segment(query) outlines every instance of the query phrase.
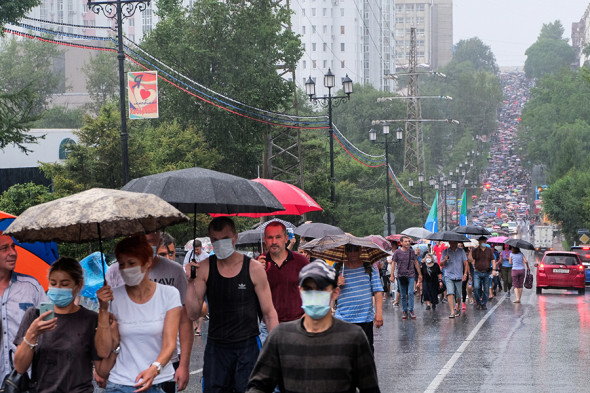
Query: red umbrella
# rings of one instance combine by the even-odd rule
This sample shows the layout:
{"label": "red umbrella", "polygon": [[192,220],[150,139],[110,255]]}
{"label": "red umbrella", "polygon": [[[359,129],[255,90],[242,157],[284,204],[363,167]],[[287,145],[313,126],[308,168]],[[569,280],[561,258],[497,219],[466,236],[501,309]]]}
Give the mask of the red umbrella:
{"label": "red umbrella", "polygon": [[[267,213],[245,213],[227,214],[237,216],[258,218],[263,216],[280,215],[301,215],[308,212],[323,210],[320,205],[301,189],[291,184],[276,180],[259,178],[253,179],[252,180],[261,184],[267,188],[285,208],[285,210],[278,211]],[[226,214],[210,214],[214,217],[225,215]]]}
{"label": "red umbrella", "polygon": [[[50,266],[59,257],[56,243],[52,242],[46,242],[22,243],[13,238],[16,244],[17,258],[15,271],[19,273],[26,274],[35,277],[43,287],[47,290],[48,286],[48,274]],[[0,211],[0,232],[4,231],[14,220],[16,216]]]}

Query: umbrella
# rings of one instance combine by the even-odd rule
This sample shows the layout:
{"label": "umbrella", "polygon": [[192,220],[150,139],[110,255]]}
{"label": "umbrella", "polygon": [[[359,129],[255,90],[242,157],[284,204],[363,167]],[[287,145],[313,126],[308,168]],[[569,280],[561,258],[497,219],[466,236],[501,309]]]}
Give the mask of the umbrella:
{"label": "umbrella", "polygon": [[[36,242],[32,243],[20,242],[13,238],[16,246],[17,256],[16,266],[15,270],[20,273],[26,274],[35,277],[43,287],[47,290],[48,286],[48,274],[51,264],[59,258],[56,242]],[[14,220],[16,216],[0,211],[0,231],[4,231]]]}
{"label": "umbrella", "polygon": [[520,239],[511,239],[513,238],[506,240],[505,244],[507,244],[513,247],[516,247],[520,249],[533,250],[535,249],[533,244],[527,241]]}
{"label": "umbrella", "polygon": [[398,243],[402,242],[401,241],[401,237],[402,238],[406,235],[398,234],[393,234],[386,237],[386,239],[390,241],[394,241]]}
{"label": "umbrella", "polygon": [[238,240],[236,244],[236,245],[259,244],[263,241],[262,236],[263,232],[257,229],[251,229],[253,230],[249,230],[242,232],[241,231],[238,235]]}
{"label": "umbrella", "polygon": [[55,241],[79,243],[97,240],[102,254],[102,239],[114,238],[135,233],[153,232],[167,226],[189,220],[186,216],[168,203],[154,195],[107,189],[95,188],[28,208],[18,217],[14,221],[4,233],[13,236],[21,241]]}
{"label": "umbrella", "polygon": [[475,225],[468,225],[464,226],[459,226],[452,229],[452,231],[462,234],[479,235],[481,235],[490,236],[491,234],[488,230],[483,227]]}
{"label": "umbrella", "polygon": [[240,212],[249,213],[269,213],[285,209],[276,198],[261,184],[237,176],[198,167],[184,169],[151,175],[132,180],[125,185],[121,190],[154,194],[173,205],[183,212],[221,213],[228,214]]}
{"label": "umbrella", "polygon": [[487,239],[487,243],[503,244],[507,239],[508,241],[509,237],[503,236],[494,236],[496,237],[491,237]]}
{"label": "umbrella", "polygon": [[461,234],[454,231],[442,231],[444,232],[440,232],[434,233],[426,237],[427,239],[437,241],[446,241],[469,242],[470,240],[465,236]]}
{"label": "umbrella", "polygon": [[319,238],[323,237],[327,235],[340,235],[344,234],[344,231],[338,227],[331,225],[323,223],[311,222],[301,224],[301,225],[294,230],[294,234],[298,235],[305,238]]}
{"label": "umbrella", "polygon": [[370,235],[365,237],[367,238],[379,246],[386,251],[391,251],[392,249],[391,243],[385,238],[383,236],[379,235]]}
{"label": "umbrella", "polygon": [[296,227],[295,225],[287,221],[276,218],[274,218],[270,220],[263,223],[259,226],[256,229],[263,233],[266,227],[270,224],[274,222],[279,222],[283,224],[286,228],[291,229],[295,229]]}
{"label": "umbrella", "polygon": [[361,238],[351,235],[345,234],[343,235],[330,235],[315,239],[304,245],[301,248],[309,252],[311,257],[319,258],[337,262],[343,262],[346,258],[345,245],[349,244],[356,245],[361,247],[360,259],[364,262],[374,263],[385,257],[391,255],[391,253],[383,249],[368,238]]}
{"label": "umbrella", "polygon": [[430,234],[431,236],[432,232],[424,228],[418,227],[410,227],[401,232],[402,235],[411,236],[411,237],[420,238],[427,238]]}
{"label": "umbrella", "polygon": [[212,245],[209,237],[197,237],[197,238],[187,241],[184,246],[184,250],[188,252],[192,250],[193,249],[193,245],[196,240],[200,241],[202,246],[202,251],[207,253],[211,253],[213,251],[213,247]]}
{"label": "umbrella", "polygon": [[[277,180],[257,178],[252,180],[253,181],[261,184],[271,192],[284,207],[283,209],[274,209],[277,211],[269,212],[237,212],[237,216],[257,218],[272,215],[301,215],[313,211],[318,211],[323,210],[320,205],[301,189],[291,184]],[[212,216],[216,216],[214,213]]]}

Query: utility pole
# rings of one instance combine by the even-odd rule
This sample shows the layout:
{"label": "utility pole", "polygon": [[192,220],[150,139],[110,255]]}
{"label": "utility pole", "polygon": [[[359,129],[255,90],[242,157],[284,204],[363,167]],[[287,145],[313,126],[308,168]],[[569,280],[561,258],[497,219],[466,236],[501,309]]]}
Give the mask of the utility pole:
{"label": "utility pole", "polygon": [[413,120],[421,120],[421,107],[419,99],[418,82],[416,44],[416,29],[412,26],[410,37],[410,45],[407,94],[408,92],[407,111],[406,134],[404,150],[404,171],[425,173],[424,153],[423,148],[422,127],[421,123]]}

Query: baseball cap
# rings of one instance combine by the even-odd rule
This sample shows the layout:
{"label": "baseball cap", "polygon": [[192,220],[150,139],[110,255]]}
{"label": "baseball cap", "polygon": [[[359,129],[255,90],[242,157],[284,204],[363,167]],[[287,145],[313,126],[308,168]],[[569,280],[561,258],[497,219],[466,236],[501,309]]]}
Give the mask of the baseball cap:
{"label": "baseball cap", "polygon": [[308,277],[315,281],[319,289],[323,289],[329,285],[337,286],[337,282],[335,269],[329,265],[324,261],[320,259],[315,259],[301,269],[299,276],[299,285],[301,285]]}

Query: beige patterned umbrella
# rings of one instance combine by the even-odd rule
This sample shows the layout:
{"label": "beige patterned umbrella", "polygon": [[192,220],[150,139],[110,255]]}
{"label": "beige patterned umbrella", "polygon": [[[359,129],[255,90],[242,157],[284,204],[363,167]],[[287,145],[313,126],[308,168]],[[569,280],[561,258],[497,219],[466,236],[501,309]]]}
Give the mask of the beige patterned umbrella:
{"label": "beige patterned umbrella", "polygon": [[330,235],[315,239],[305,244],[301,248],[306,251],[314,258],[319,258],[329,260],[335,262],[343,262],[346,258],[345,246],[348,244],[359,246],[361,248],[360,259],[364,262],[374,263],[385,257],[390,256],[391,252],[385,250],[368,238],[361,238],[347,234],[342,235]]}

